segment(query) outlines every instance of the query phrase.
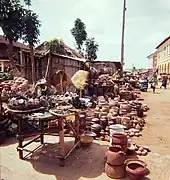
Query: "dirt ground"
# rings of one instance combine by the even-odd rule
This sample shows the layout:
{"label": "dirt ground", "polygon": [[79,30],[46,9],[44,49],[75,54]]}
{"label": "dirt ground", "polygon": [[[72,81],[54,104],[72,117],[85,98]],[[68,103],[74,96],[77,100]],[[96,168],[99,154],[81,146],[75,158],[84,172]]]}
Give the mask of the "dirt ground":
{"label": "dirt ground", "polygon": [[[68,159],[65,167],[58,167],[58,160],[54,156],[57,150],[57,138],[55,137],[47,136],[45,141],[49,143],[45,146],[32,155],[27,158],[27,160],[19,160],[17,151],[16,150],[17,145],[15,139],[10,139],[4,144],[0,148],[0,174],[1,180],[43,180],[84,180],[89,179],[102,180],[109,179],[104,172],[104,153],[109,143],[101,141],[95,141],[91,147],[85,149],[81,148],[74,151],[72,155]],[[148,169],[150,170],[150,174],[144,180],[170,180],[170,168],[169,170],[170,162],[170,110],[170,90],[158,90],[156,94],[152,94],[150,91],[141,95],[145,98],[145,103],[150,107],[150,111],[148,111],[146,119],[146,124],[144,129],[142,133],[143,137],[135,138],[132,140],[139,145],[144,145],[150,147],[152,152],[147,156],[142,158],[147,164]],[[67,138],[67,146],[69,147],[72,142],[70,138]],[[30,145],[30,149],[31,149],[38,145],[38,142]],[[128,180],[128,177],[123,180]]]}

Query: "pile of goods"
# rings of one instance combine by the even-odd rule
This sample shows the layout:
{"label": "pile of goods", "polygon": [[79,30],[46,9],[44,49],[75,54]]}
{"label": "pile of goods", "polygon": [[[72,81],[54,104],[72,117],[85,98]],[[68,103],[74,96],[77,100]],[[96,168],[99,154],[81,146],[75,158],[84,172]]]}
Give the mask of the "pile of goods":
{"label": "pile of goods", "polygon": [[[84,119],[86,118],[86,122],[83,121],[84,126],[86,130],[90,130],[95,133],[96,133],[98,137],[102,136],[102,139],[108,140],[109,141],[108,137],[110,130],[110,129],[115,128],[115,125],[123,125],[123,129],[126,129],[126,133],[127,133],[129,137],[136,136],[141,136],[141,131],[145,123],[145,121],[143,118],[143,107],[145,107],[145,110],[148,109],[146,105],[142,106],[141,102],[134,100],[136,101],[128,101],[122,100],[118,97],[113,100],[109,99],[109,101],[105,101],[104,97],[99,97],[98,100],[98,104],[95,109],[93,113],[93,115],[88,115],[85,117],[83,117]],[[84,115],[81,115],[81,120]]]}
{"label": "pile of goods", "polygon": [[31,98],[27,98],[22,96],[17,96],[19,97],[14,97],[10,99],[8,104],[8,108],[14,110],[28,110],[37,109],[43,107],[44,107],[45,103],[46,105],[46,100],[35,98],[36,99]]}
{"label": "pile of goods", "polygon": [[12,91],[16,92],[17,91],[24,91],[28,90],[28,80],[24,79],[26,78],[18,77],[14,77],[14,79],[12,83],[11,90]]}
{"label": "pile of goods", "polygon": [[[112,137],[112,146],[109,147],[106,153],[106,157],[105,170],[106,175],[111,178],[116,179],[124,179],[126,172],[130,179],[135,180],[144,178],[147,172],[146,169],[146,165],[143,161],[134,159],[126,160],[127,158],[127,148],[128,142],[125,133],[114,133]],[[141,147],[139,147],[141,150],[141,154],[146,155],[147,151],[147,150]]]}
{"label": "pile of goods", "polygon": [[104,74],[100,75],[95,81],[95,85],[96,84],[99,86],[113,86],[114,84],[114,78],[113,77],[108,75],[109,74]]}
{"label": "pile of goods", "polygon": [[28,90],[28,80],[24,79],[26,78],[18,77],[14,77],[14,80],[13,80],[6,82],[1,82],[0,84],[1,98],[3,99],[7,99],[17,92],[20,91],[22,91],[23,92]]}

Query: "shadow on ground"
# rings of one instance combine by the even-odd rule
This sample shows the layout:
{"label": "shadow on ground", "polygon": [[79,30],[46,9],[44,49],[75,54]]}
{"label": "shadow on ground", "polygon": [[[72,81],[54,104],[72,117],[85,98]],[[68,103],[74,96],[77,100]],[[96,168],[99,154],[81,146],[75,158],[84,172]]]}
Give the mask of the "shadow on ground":
{"label": "shadow on ground", "polygon": [[[43,174],[53,175],[55,176],[57,180],[76,180],[80,178],[81,177],[90,178],[94,178],[100,176],[104,171],[104,153],[106,150],[106,146],[102,146],[98,144],[94,143],[89,147],[87,148],[80,148],[75,150],[69,157],[66,161],[66,163],[65,167],[61,167],[57,164],[59,164],[59,160],[55,156],[58,152],[58,144],[50,144],[48,143],[43,146],[35,152],[31,156],[27,157],[27,161],[29,161],[32,165],[35,170]],[[72,142],[67,142],[66,144],[67,148],[72,145]]]}

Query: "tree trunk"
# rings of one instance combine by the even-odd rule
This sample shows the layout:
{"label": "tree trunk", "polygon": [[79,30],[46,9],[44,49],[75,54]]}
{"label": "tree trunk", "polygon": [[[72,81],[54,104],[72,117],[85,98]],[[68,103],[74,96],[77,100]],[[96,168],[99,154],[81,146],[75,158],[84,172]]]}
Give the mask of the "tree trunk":
{"label": "tree trunk", "polygon": [[47,80],[49,78],[49,74],[51,61],[51,51],[49,51],[48,58],[47,66],[45,74],[45,79]]}
{"label": "tree trunk", "polygon": [[21,73],[18,69],[15,62],[14,63],[13,54],[13,42],[9,40],[8,49],[8,54],[12,69],[12,72],[13,76],[21,76]]}
{"label": "tree trunk", "polygon": [[33,45],[30,44],[29,46],[30,48],[30,56],[31,60],[32,72],[32,83],[35,84],[36,80],[36,75],[35,66],[34,53],[34,49]]}

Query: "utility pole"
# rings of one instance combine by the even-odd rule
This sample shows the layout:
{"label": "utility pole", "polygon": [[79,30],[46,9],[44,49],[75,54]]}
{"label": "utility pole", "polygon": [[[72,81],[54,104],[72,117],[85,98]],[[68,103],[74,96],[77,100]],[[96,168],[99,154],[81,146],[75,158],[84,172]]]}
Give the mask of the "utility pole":
{"label": "utility pole", "polygon": [[125,20],[126,6],[126,0],[122,0],[124,1],[123,6],[123,16],[122,27],[122,31],[121,46],[121,62],[122,68],[123,70],[124,60],[124,41],[125,27]]}

